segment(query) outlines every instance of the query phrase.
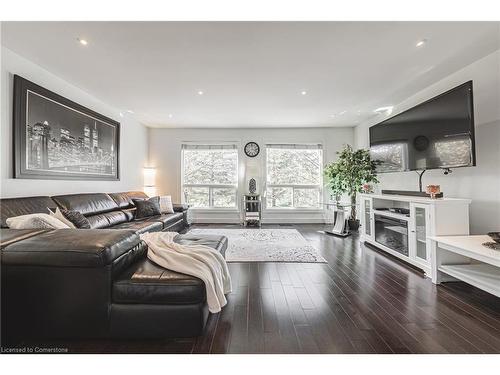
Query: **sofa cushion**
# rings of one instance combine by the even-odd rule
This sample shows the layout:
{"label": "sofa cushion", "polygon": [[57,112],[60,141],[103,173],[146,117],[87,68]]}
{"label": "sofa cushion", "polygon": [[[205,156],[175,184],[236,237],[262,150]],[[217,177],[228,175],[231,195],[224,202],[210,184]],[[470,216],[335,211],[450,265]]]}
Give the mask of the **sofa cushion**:
{"label": "sofa cushion", "polygon": [[109,195],[116,203],[122,209],[134,207],[132,200],[133,199],[145,199],[149,198],[144,192],[140,191],[131,191],[129,192],[128,192],[109,193]]}
{"label": "sofa cushion", "polygon": [[183,214],[181,213],[175,213],[171,214],[165,214],[157,216],[153,216],[148,219],[150,221],[158,221],[162,223],[164,229],[169,227],[170,226],[183,219]]}
{"label": "sofa cushion", "polygon": [[189,205],[187,204],[173,204],[173,208],[174,212],[183,212],[188,210],[189,209]]}
{"label": "sofa cushion", "polygon": [[53,196],[52,198],[62,209],[78,211],[84,215],[87,216],[113,211],[118,209],[118,205],[116,203],[108,194],[102,193],[86,193],[82,194],[77,194]]}
{"label": "sofa cushion", "polygon": [[7,228],[6,219],[12,217],[36,213],[49,213],[48,209],[56,206],[55,202],[48,196],[36,196],[34,197],[10,198],[5,198],[0,200],[0,204],[1,208],[0,212],[1,218],[1,228]]}
{"label": "sofa cushion", "polygon": [[134,231],[128,230],[119,231],[106,229],[95,230],[91,229],[61,229],[47,231],[7,245],[2,250],[2,264],[6,265],[78,267],[101,267],[112,264],[114,260],[120,257],[140,243],[140,238]]}
{"label": "sofa cushion", "polygon": [[149,232],[153,232],[162,231],[163,227],[162,223],[158,221],[146,220],[142,220],[136,221],[127,222],[116,225],[109,227],[109,229],[130,229],[134,231],[139,234]]}
{"label": "sofa cushion", "polygon": [[2,249],[7,246],[15,242],[23,240],[37,235],[48,231],[50,230],[44,229],[0,229],[0,246]]}
{"label": "sofa cushion", "polygon": [[118,210],[120,211],[113,211],[95,215],[87,216],[88,221],[89,220],[91,228],[96,229],[102,228],[106,228],[112,226],[129,221],[129,219],[124,211]]}
{"label": "sofa cushion", "polygon": [[113,303],[161,304],[191,304],[205,301],[206,296],[204,283],[200,279],[187,275],[171,271],[158,266],[147,259],[143,258],[121,275],[117,279],[113,284]]}
{"label": "sofa cushion", "polygon": [[135,208],[130,208],[128,209],[124,209],[120,211],[125,214],[126,220],[126,221],[130,221],[134,220],[135,214]]}

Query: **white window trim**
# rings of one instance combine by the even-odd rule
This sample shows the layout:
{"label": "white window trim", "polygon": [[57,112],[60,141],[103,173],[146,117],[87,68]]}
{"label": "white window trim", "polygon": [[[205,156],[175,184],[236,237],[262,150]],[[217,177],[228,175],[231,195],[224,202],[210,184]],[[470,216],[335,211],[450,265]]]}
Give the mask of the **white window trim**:
{"label": "white window trim", "polygon": [[[323,142],[291,142],[265,141],[263,147],[263,176],[264,180],[263,189],[263,213],[297,212],[298,213],[302,212],[313,213],[320,213],[324,212],[324,208],[321,203],[324,198],[324,183],[322,170],[320,174],[320,181],[319,185],[296,185],[274,184],[267,184],[267,144],[301,144],[320,145],[322,150],[321,161],[321,165],[325,166],[325,151]],[[267,187],[271,187],[312,188],[319,188],[319,203],[318,207],[313,207],[309,208],[305,207],[267,207]]]}
{"label": "white window trim", "polygon": [[[209,187],[209,205],[212,201],[212,188],[233,188],[235,191],[235,207],[215,207],[211,206],[207,207],[192,207],[189,209],[193,211],[212,212],[240,212],[239,195],[239,182],[240,158],[240,142],[232,141],[180,141],[180,151],[181,156],[180,159],[181,166],[180,171],[180,189],[181,203],[185,204],[187,203],[185,198],[184,189],[186,187]],[[184,164],[183,145],[229,145],[234,146],[237,154],[237,184],[184,184]]]}

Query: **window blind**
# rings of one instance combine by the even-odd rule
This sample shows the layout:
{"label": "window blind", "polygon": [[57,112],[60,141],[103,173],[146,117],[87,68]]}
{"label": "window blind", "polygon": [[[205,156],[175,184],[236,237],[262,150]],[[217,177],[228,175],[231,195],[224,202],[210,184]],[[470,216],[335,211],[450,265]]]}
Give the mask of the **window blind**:
{"label": "window blind", "polygon": [[322,149],[322,144],[266,144],[266,148],[275,149],[288,149],[307,150],[315,150]]}
{"label": "window blind", "polygon": [[237,149],[237,148],[236,144],[191,144],[185,143],[187,144],[182,144],[182,149],[185,150],[233,150]]}

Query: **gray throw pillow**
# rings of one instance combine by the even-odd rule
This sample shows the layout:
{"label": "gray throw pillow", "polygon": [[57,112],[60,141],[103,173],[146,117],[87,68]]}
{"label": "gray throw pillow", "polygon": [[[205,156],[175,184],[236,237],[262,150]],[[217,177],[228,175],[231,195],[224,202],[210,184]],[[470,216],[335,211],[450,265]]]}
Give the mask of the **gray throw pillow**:
{"label": "gray throw pillow", "polygon": [[81,229],[91,229],[91,226],[89,220],[82,214],[78,211],[61,209],[60,211],[65,218],[73,224],[76,228]]}
{"label": "gray throw pillow", "polygon": [[147,199],[132,199],[133,203],[136,207],[135,219],[140,219],[149,217],[154,216],[161,215],[160,207],[159,198],[158,196]]}

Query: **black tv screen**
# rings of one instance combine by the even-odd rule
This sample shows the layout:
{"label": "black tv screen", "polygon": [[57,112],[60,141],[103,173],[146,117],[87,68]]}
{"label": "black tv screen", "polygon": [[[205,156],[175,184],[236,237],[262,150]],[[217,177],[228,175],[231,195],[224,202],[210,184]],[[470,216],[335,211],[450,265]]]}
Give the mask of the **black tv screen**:
{"label": "black tv screen", "polygon": [[370,150],[372,158],[382,162],[378,168],[378,172],[397,172],[402,171],[475,166],[475,149],[473,103],[472,81],[469,81],[374,126],[370,127]]}

